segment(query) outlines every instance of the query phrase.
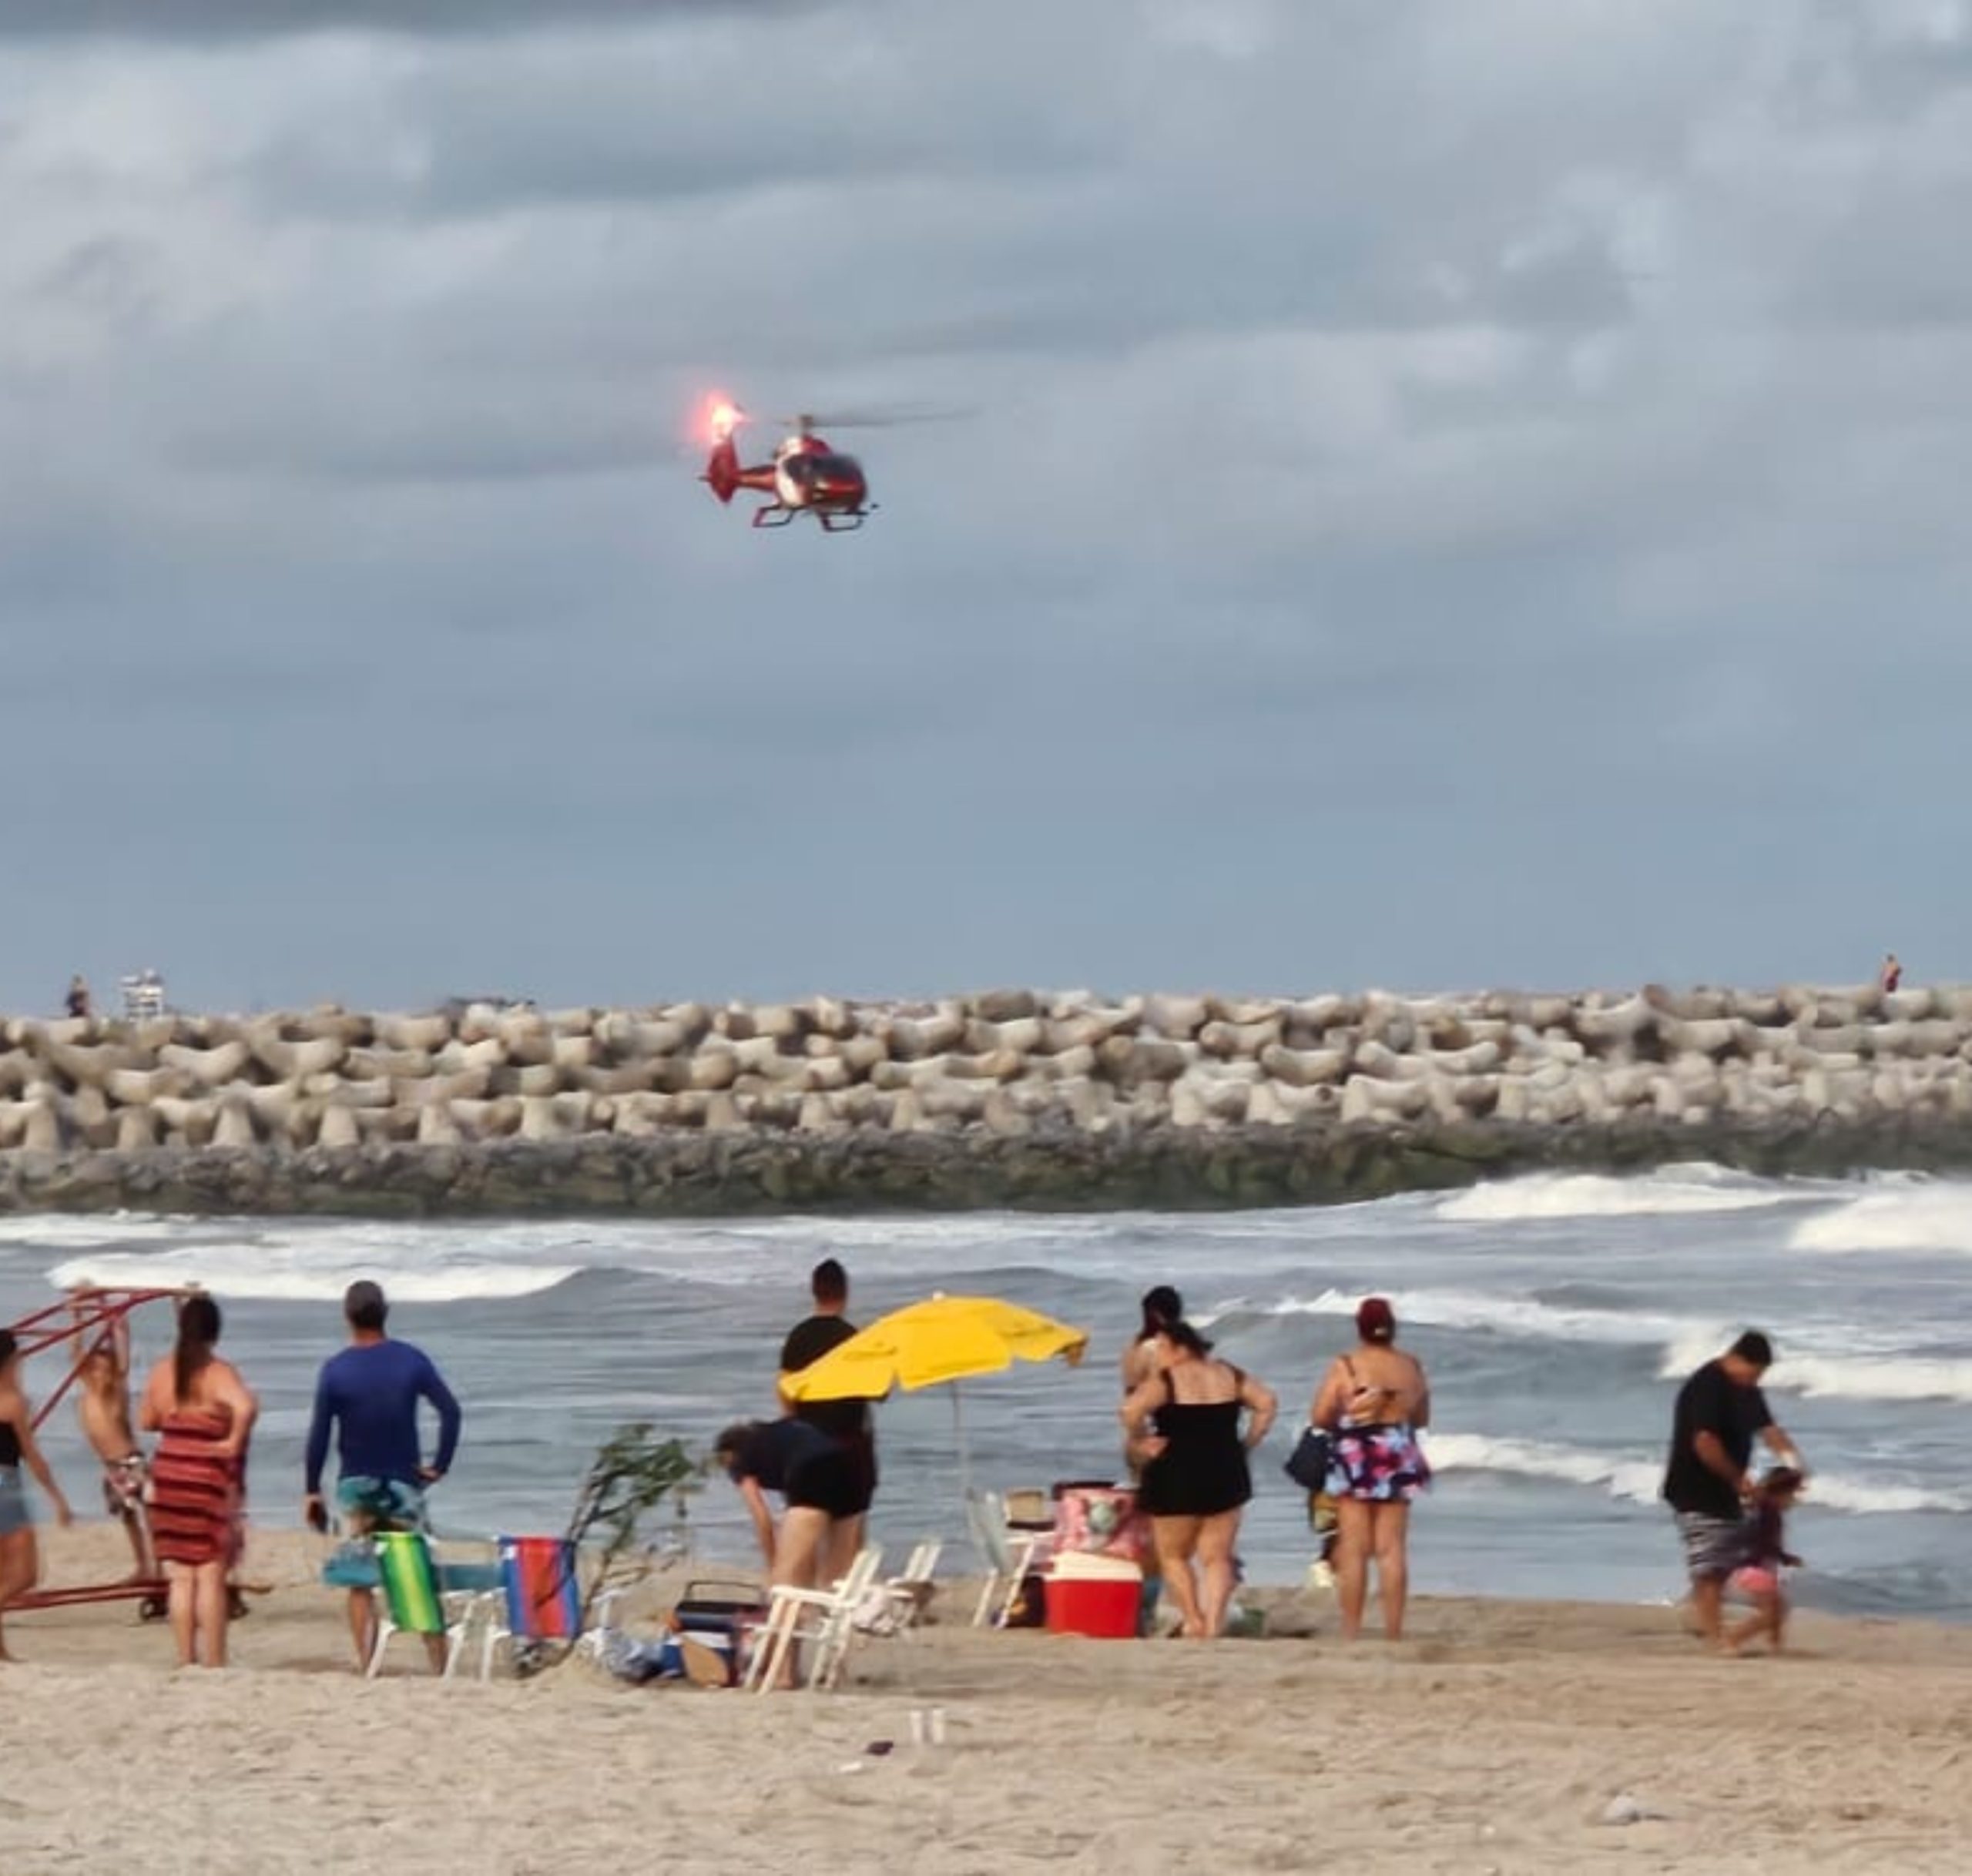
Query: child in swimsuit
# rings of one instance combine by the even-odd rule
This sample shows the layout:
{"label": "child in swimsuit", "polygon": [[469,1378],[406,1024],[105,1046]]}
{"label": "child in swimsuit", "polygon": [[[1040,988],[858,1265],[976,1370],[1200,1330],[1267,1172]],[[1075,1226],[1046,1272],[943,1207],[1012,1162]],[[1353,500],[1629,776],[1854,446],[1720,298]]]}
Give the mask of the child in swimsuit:
{"label": "child in swimsuit", "polygon": [[1729,1651],[1737,1653],[1745,1644],[1763,1633],[1769,1636],[1772,1652],[1781,1652],[1788,1605],[1780,1582],[1782,1567],[1799,1567],[1802,1559],[1786,1549],[1784,1524],[1803,1486],[1803,1476],[1796,1468],[1781,1466],[1771,1469],[1756,1486],[1746,1525],[1745,1560],[1729,1580],[1729,1586],[1752,1602],[1755,1613],[1724,1634],[1723,1644]]}
{"label": "child in swimsuit", "polygon": [[147,1463],[132,1430],[127,1383],[127,1367],[119,1344],[106,1341],[90,1351],[82,1368],[77,1413],[83,1431],[102,1467],[102,1495],[107,1514],[122,1521],[132,1546],[136,1566],[132,1580],[149,1580],[159,1573],[152,1553],[144,1506],[149,1476]]}

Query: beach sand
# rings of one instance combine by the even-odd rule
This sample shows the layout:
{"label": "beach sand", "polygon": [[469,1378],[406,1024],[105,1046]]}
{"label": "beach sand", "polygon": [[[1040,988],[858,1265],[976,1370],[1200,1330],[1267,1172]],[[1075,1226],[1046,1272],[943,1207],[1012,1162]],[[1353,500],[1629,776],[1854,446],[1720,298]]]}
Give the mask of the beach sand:
{"label": "beach sand", "polygon": [[[1424,1600],[1404,1643],[1340,1643],[1328,1597],[1263,1593],[1274,1620],[1315,1634],[1214,1643],[1115,1642],[969,1630],[963,1589],[943,1586],[917,1636],[863,1640],[840,1692],[753,1697],[674,1682],[630,1688],[579,1661],[523,1681],[438,1683],[407,1638],[375,1683],[351,1673],[339,1596],[314,1582],[323,1546],[300,1533],[257,1533],[246,1570],[275,1586],[233,1629],[235,1666],[223,1673],[173,1670],[169,1633],[126,1603],[10,1616],[5,1633],[22,1664],[0,1668],[0,1869],[13,1876],[125,1866],[226,1876],[404,1867],[511,1874],[649,1871],[1960,1871],[1972,1864],[1972,1633],[1921,1623],[1799,1620],[1796,1653],[1781,1660],[1705,1658],[1668,1609]],[[44,1535],[50,1583],[126,1566],[119,1534],[100,1524]],[[944,1745],[912,1745],[911,1711],[938,1706],[947,1717]],[[1649,1815],[1625,1824],[1604,1821],[1625,1796]],[[639,1592],[646,1607],[663,1606],[676,1576]]]}

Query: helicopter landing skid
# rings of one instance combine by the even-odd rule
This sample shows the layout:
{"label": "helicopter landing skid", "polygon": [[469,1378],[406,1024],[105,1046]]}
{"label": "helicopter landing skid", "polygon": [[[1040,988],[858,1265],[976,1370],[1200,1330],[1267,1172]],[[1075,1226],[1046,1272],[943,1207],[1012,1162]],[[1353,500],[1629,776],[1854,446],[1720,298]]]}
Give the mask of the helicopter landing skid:
{"label": "helicopter landing skid", "polygon": [[867,518],[867,511],[818,511],[817,517],[823,532],[854,531],[860,528]]}
{"label": "helicopter landing skid", "polygon": [[795,511],[780,504],[771,504],[756,509],[753,514],[752,524],[755,528],[786,527],[794,519]]}

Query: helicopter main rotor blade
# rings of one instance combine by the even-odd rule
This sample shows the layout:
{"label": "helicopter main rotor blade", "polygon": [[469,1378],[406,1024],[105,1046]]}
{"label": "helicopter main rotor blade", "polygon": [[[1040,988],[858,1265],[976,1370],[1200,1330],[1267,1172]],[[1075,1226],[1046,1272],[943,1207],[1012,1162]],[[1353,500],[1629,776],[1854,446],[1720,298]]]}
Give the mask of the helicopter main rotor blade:
{"label": "helicopter main rotor blade", "polygon": [[823,414],[809,412],[776,420],[790,428],[802,430],[890,427],[915,424],[957,420],[978,414],[973,407],[897,407],[887,408],[854,410]]}

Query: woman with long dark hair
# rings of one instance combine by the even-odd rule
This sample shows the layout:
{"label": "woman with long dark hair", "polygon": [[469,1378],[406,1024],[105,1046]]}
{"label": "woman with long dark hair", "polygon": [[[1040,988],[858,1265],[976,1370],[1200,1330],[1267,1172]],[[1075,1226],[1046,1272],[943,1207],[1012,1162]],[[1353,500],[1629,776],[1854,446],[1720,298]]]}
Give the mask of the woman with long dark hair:
{"label": "woman with long dark hair", "polygon": [[1150,1516],[1161,1576],[1179,1609],[1186,1637],[1203,1640],[1222,1633],[1235,1581],[1234,1549],[1244,1505],[1253,1496],[1248,1453],[1262,1442],[1272,1425],[1278,1405],[1273,1392],[1239,1368],[1212,1355],[1212,1345],[1181,1316],[1162,1323],[1156,1335],[1162,1355],[1159,1365],[1126,1399],[1120,1411],[1125,1430],[1135,1433],[1148,1418],[1152,1432],[1139,1442],[1145,1456],[1138,1496],[1138,1508]]}
{"label": "woman with long dark hair", "polygon": [[[1141,1299],[1142,1325],[1139,1333],[1125,1348],[1121,1362],[1122,1389],[1126,1399],[1162,1368],[1167,1357],[1163,1336],[1169,1325],[1183,1318],[1183,1307],[1179,1291],[1169,1285],[1160,1285],[1147,1291]],[[1125,1429],[1125,1459],[1132,1479],[1139,1479],[1148,1452],[1148,1423]]]}
{"label": "woman with long dark hair", "polygon": [[180,1305],[174,1350],[156,1364],[148,1378],[139,1411],[139,1426],[161,1435],[152,1463],[151,1525],[154,1548],[168,1577],[169,1618],[181,1667],[195,1664],[203,1636],[204,1665],[225,1666],[230,1602],[227,1574],[239,1554],[245,1451],[258,1410],[258,1402],[232,1365],[216,1353],[223,1322],[218,1306],[210,1296],[195,1293]]}

